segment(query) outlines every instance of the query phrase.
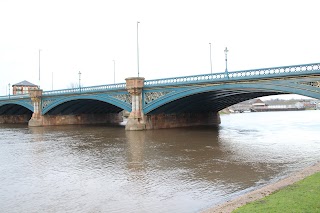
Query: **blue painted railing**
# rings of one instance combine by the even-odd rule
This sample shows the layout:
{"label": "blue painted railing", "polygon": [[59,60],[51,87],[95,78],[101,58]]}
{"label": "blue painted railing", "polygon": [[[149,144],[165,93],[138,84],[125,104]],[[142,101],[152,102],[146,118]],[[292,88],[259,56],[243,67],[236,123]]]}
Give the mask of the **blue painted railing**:
{"label": "blue painted railing", "polygon": [[7,99],[5,100],[12,99],[19,99],[26,98],[30,98],[29,94],[19,94],[17,95],[13,95],[7,96],[9,95],[5,96],[0,96],[0,100],[3,99]]}
{"label": "blue painted railing", "polygon": [[103,85],[86,87],[74,88],[58,90],[48,91],[44,91],[43,94],[45,96],[58,95],[69,94],[80,93],[95,92],[104,91],[108,90],[108,91],[112,90],[125,89],[126,87],[126,83],[119,83],[117,84]]}
{"label": "blue painted railing", "polygon": [[[120,83],[116,84],[104,85],[85,87],[75,88],[56,90],[48,91],[43,91],[43,96],[48,96],[59,95],[70,94],[94,92],[106,91],[124,89],[126,88],[126,83]],[[10,97],[8,96],[0,96],[0,100],[3,99],[9,99],[26,98],[30,98],[29,94],[25,94],[23,95],[10,95]]]}
{"label": "blue painted railing", "polygon": [[[267,68],[257,69],[238,71],[229,72],[198,75],[169,78],[149,80],[144,81],[144,87],[162,86],[171,85],[178,85],[207,82],[220,81],[235,80],[258,79],[276,77],[286,76],[299,75],[303,73],[307,74],[314,73],[320,73],[320,63],[311,63],[313,64],[308,64],[287,66]],[[126,83],[119,83],[117,84],[103,85],[86,87],[66,89],[49,91],[44,91],[43,96],[62,95],[66,94],[87,93],[105,91],[124,89],[126,88]],[[28,98],[30,95],[11,95],[9,96],[0,96],[0,100],[12,98],[12,99],[23,98]]]}
{"label": "blue painted railing", "polygon": [[314,72],[318,71],[320,75],[320,63],[311,63],[313,64],[308,64],[288,66],[277,67],[257,69],[238,71],[219,73],[198,75],[188,76],[169,78],[150,80],[144,82],[145,87],[159,86],[174,85],[188,84],[197,83],[217,81],[234,80],[256,79],[260,78],[277,77],[283,76],[298,75],[302,73],[306,73]]}

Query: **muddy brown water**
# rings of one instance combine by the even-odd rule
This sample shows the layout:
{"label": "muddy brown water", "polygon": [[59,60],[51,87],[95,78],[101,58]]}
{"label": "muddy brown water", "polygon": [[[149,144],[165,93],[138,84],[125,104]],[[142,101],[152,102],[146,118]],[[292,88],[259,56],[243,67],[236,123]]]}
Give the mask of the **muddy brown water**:
{"label": "muddy brown water", "polygon": [[122,127],[102,126],[70,126],[29,128],[24,125],[0,125],[0,212],[198,212],[261,186],[275,181],[287,175],[316,162],[320,159],[320,141],[319,137],[320,121],[320,111],[291,112],[241,113],[221,116],[222,124],[218,127],[201,127],[129,132]]}

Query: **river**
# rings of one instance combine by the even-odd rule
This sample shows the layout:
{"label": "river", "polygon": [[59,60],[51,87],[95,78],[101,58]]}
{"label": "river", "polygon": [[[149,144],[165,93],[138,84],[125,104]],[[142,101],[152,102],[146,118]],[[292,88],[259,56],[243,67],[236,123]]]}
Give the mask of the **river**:
{"label": "river", "polygon": [[314,163],[320,159],[320,111],[296,111],[292,112],[268,112],[221,115],[222,124],[218,127],[199,127],[141,131],[142,132],[125,131],[123,127],[116,127],[99,125],[95,126],[69,126],[29,128],[25,125],[0,125],[0,212],[107,212],[180,212],[191,213],[203,210],[261,186],[275,181],[291,173]]}

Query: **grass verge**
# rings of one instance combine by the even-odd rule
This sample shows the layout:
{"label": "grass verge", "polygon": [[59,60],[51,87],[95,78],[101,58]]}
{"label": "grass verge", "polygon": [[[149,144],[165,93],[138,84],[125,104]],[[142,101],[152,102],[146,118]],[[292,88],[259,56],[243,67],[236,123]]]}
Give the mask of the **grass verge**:
{"label": "grass verge", "polygon": [[283,213],[290,212],[320,212],[320,172],[318,172],[292,185],[279,190],[268,196],[262,199],[245,205],[233,211],[233,213],[266,212],[279,212]]}

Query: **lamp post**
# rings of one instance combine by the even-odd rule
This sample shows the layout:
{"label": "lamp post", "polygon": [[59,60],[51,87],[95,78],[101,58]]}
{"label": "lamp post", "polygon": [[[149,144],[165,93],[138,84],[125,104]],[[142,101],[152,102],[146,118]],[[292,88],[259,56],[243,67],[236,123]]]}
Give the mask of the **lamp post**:
{"label": "lamp post", "polygon": [[209,43],[210,51],[210,63],[211,73],[212,75],[212,61],[211,48],[211,43]]}
{"label": "lamp post", "polygon": [[137,64],[138,78],[139,76],[139,23],[140,23],[138,20],[137,25]]}
{"label": "lamp post", "polygon": [[38,78],[39,84],[39,90],[40,88],[40,57],[41,49],[39,49],[39,61],[38,59],[39,67],[39,80]]}
{"label": "lamp post", "polygon": [[53,89],[53,71],[52,73],[52,91]]}
{"label": "lamp post", "polygon": [[227,54],[229,51],[227,48],[227,46],[224,51],[225,55],[225,59],[226,67],[225,72],[228,78],[228,74],[227,61]]}
{"label": "lamp post", "polygon": [[81,93],[81,72],[80,71],[78,72],[79,78],[79,90]]}
{"label": "lamp post", "polygon": [[114,85],[115,83],[115,60],[113,60],[113,63],[114,67],[113,65],[114,69]]}
{"label": "lamp post", "polygon": [[8,94],[10,100],[10,82],[8,85]]}

